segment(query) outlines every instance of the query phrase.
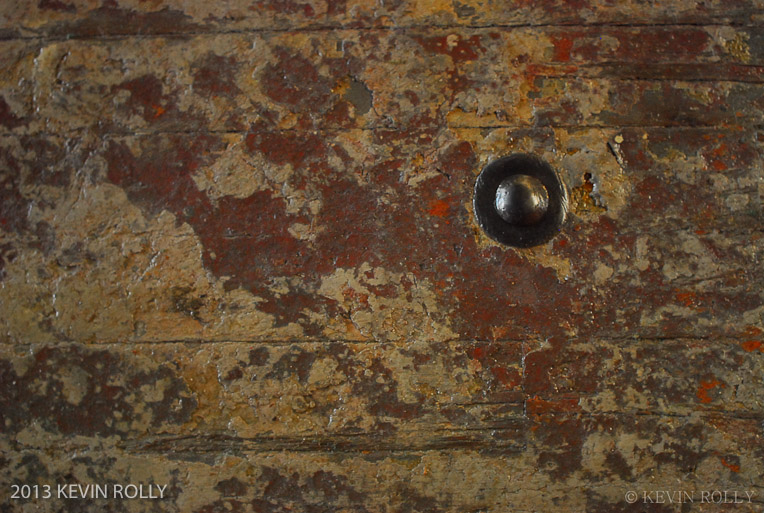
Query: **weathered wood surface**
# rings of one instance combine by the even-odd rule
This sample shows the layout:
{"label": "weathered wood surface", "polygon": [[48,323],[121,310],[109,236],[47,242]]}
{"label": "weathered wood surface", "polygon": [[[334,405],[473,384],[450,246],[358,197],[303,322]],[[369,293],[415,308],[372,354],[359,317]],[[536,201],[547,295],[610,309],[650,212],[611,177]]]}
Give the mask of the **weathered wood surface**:
{"label": "weathered wood surface", "polygon": [[[764,266],[764,88],[764,6],[757,2],[497,2],[334,2],[250,1],[208,2],[45,0],[0,5],[0,509],[4,511],[607,512],[761,511],[764,500]],[[535,153],[553,164],[571,190],[571,213],[560,235],[539,249],[502,248],[482,235],[471,213],[472,188],[479,169],[496,157],[518,151]],[[163,501],[10,500],[11,484],[168,483],[170,496]],[[754,492],[754,502],[735,505],[626,503],[626,491],[662,490]]]}

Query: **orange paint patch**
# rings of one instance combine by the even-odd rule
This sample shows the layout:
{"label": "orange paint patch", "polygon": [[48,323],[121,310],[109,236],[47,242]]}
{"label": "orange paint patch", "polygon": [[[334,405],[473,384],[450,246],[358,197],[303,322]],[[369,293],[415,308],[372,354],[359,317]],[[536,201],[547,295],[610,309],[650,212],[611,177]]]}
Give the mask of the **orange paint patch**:
{"label": "orange paint patch", "polygon": [[717,380],[712,380],[710,381],[701,381],[701,382],[696,394],[699,399],[702,403],[708,403],[712,402],[712,398],[708,395],[708,391],[718,387],[724,388],[726,385]]}
{"label": "orange paint patch", "polygon": [[738,465],[731,464],[725,461],[725,459],[721,458],[721,462],[723,466],[727,467],[729,469],[733,472],[738,473],[740,470],[740,466]]}
{"label": "orange paint patch", "polygon": [[152,105],[152,107],[155,111],[154,117],[157,118],[161,116],[162,114],[166,112],[166,108],[165,110],[162,106],[156,105]]}
{"label": "orange paint patch", "polygon": [[543,414],[551,412],[571,412],[580,411],[579,399],[574,397],[560,399],[551,401],[542,399],[537,396],[529,398],[526,404],[526,412],[530,414]]}
{"label": "orange paint patch", "polygon": [[429,208],[428,213],[433,216],[442,218],[448,215],[449,210],[449,206],[447,202],[443,200],[434,200],[429,203]]}
{"label": "orange paint patch", "polygon": [[676,297],[677,301],[688,307],[694,304],[696,298],[696,294],[691,292],[677,292]]}
{"label": "orange paint patch", "polygon": [[724,155],[728,152],[728,148],[726,144],[725,143],[721,143],[717,148],[713,150],[713,155],[719,157]]}

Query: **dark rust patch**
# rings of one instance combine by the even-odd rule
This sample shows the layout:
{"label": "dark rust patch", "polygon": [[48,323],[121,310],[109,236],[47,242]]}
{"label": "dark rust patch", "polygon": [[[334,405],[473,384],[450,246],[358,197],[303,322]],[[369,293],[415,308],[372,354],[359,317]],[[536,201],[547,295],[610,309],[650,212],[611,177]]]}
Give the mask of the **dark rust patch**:
{"label": "dark rust patch", "polygon": [[218,483],[215,487],[216,490],[220,492],[223,497],[236,497],[246,495],[248,489],[248,485],[235,477],[220,481]]}
{"label": "dark rust patch", "polygon": [[76,12],[76,7],[72,4],[65,3],[60,0],[40,0],[38,4],[38,9],[49,10],[61,11],[68,12]]}
{"label": "dark rust patch", "polygon": [[26,123],[25,119],[14,114],[4,97],[0,96],[0,123],[4,126],[9,129],[13,129]]}
{"label": "dark rust patch", "polygon": [[174,311],[188,315],[196,320],[200,320],[199,312],[204,305],[204,295],[200,296],[196,295],[191,287],[173,287],[171,290],[172,303],[174,308]]}
{"label": "dark rust patch", "polygon": [[347,477],[335,475],[331,472],[320,470],[315,472],[310,476],[301,476],[296,473],[286,474],[275,468],[263,467],[258,482],[263,491],[251,504],[255,512],[266,513],[274,511],[287,511],[296,507],[303,511],[322,511],[328,508],[351,507],[360,513],[369,513],[363,503],[366,497],[347,483]]}
{"label": "dark rust patch", "polygon": [[306,383],[313,364],[316,359],[316,355],[311,352],[307,352],[297,347],[293,347],[289,352],[285,354],[277,361],[273,364],[272,369],[266,376],[266,378],[284,380],[291,375],[296,375],[301,383]]}
{"label": "dark rust patch", "polygon": [[[132,359],[119,357],[111,351],[73,346],[43,347],[30,356],[34,360],[22,375],[18,375],[7,360],[0,361],[1,370],[0,375],[0,430],[5,433],[16,433],[28,427],[31,422],[39,422],[43,428],[51,432],[67,435],[99,436],[122,435],[138,432],[143,433],[142,423],[155,430],[166,423],[177,424],[188,420],[196,407],[196,401],[182,380],[169,365],[160,365],[150,369],[136,364]],[[142,386],[152,387],[165,382],[160,399],[152,401],[137,401],[130,398]],[[135,410],[140,403],[143,410]]]}
{"label": "dark rust patch", "polygon": [[311,18],[315,16],[315,10],[311,3],[303,3],[292,0],[258,0],[249,7],[250,10],[258,12],[268,12],[276,14],[285,14],[289,15],[300,14],[307,18]]}
{"label": "dark rust patch", "polygon": [[[167,8],[158,11],[144,12],[118,7],[105,2],[103,6],[94,9],[73,20],[51,23],[43,28],[44,32],[53,37],[59,37],[140,34],[177,34],[195,32],[205,27],[191,21],[191,17],[181,11]],[[57,3],[61,0],[51,0]]]}
{"label": "dark rust patch", "polygon": [[221,95],[234,96],[240,93],[240,90],[236,84],[235,77],[237,69],[237,60],[232,56],[221,56],[210,51],[203,59],[194,63],[193,68],[195,69],[193,85],[194,89],[208,96],[216,96]]}
{"label": "dark rust patch", "polygon": [[272,50],[278,60],[275,64],[268,64],[263,73],[262,81],[265,93],[274,101],[292,106],[299,106],[309,111],[315,111],[322,107],[330,97],[331,91],[331,84],[327,79],[319,75],[314,63],[298,54],[293,53],[293,49],[279,47]]}
{"label": "dark rust patch", "polygon": [[170,96],[163,93],[163,86],[157,76],[149,74],[127,81],[112,87],[112,92],[120,90],[125,90],[130,92],[130,98],[126,105],[130,112],[141,115],[146,121],[151,123],[156,121],[161,117],[169,110],[175,108],[174,103]]}

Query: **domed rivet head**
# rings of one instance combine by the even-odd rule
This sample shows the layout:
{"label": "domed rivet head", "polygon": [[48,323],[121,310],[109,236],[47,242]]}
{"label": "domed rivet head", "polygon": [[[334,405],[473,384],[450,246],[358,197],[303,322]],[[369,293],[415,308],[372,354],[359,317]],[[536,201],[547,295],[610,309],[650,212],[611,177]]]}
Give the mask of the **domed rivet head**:
{"label": "domed rivet head", "polygon": [[500,183],[496,193],[494,205],[496,210],[500,217],[510,224],[528,226],[538,223],[544,216],[548,208],[548,193],[541,181],[530,175],[518,174],[507,177]]}
{"label": "domed rivet head", "polygon": [[529,247],[545,243],[560,231],[567,212],[568,200],[566,188],[555,171],[546,162],[532,155],[516,154],[493,161],[483,169],[476,181],[473,202],[474,211],[478,223],[488,236],[501,243],[517,247]]}

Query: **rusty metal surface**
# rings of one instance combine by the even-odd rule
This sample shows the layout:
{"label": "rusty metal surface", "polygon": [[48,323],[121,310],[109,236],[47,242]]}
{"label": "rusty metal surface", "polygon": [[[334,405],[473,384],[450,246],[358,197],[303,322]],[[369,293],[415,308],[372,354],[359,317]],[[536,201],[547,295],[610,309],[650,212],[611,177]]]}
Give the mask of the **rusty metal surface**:
{"label": "rusty metal surface", "polygon": [[[764,93],[764,7],[758,2],[459,1],[227,1],[43,0],[0,4],[0,506],[0,511],[363,512],[666,512],[761,511],[764,500],[764,266]],[[570,190],[570,210],[560,236],[529,250],[504,247],[484,235],[474,220],[472,197],[476,176],[487,163],[514,152],[536,154],[557,169]],[[12,484],[155,483],[169,487],[162,500],[12,500]],[[736,504],[626,502],[625,492],[652,490],[753,492],[754,501]]]}

